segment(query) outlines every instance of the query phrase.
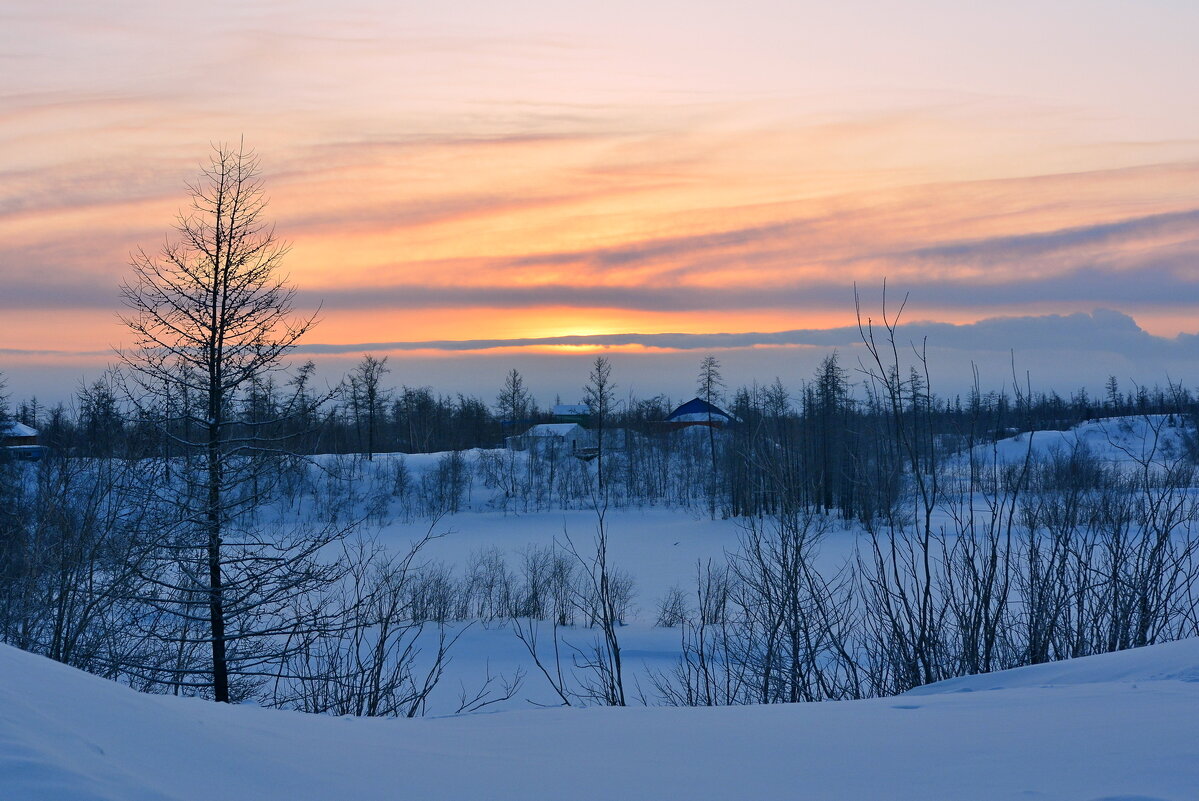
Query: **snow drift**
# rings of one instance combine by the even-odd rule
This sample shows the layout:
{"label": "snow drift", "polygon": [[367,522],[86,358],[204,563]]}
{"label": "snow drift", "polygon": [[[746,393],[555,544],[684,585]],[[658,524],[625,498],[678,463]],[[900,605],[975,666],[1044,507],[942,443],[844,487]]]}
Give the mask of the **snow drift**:
{"label": "snow drift", "polygon": [[1158,799],[1180,801],[1197,797],[1199,773],[1199,639],[1143,649],[944,682],[896,698],[767,707],[547,709],[416,720],[332,718],[144,694],[3,645],[0,654],[0,797],[9,801],[125,801],[358,799],[882,799],[932,801],[939,799]]}

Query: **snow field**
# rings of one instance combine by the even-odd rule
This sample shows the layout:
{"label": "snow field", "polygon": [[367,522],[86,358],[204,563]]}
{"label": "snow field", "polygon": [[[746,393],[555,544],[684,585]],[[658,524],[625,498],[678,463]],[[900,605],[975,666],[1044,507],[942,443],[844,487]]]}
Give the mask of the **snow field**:
{"label": "snow field", "polygon": [[668,799],[849,799],[903,801],[1020,799],[1182,801],[1195,798],[1199,779],[1199,639],[972,678],[977,687],[950,682],[901,697],[849,702],[720,708],[545,709],[414,720],[333,718],[143,694],[6,646],[0,652],[0,796],[10,801],[303,801],[307,799]]}

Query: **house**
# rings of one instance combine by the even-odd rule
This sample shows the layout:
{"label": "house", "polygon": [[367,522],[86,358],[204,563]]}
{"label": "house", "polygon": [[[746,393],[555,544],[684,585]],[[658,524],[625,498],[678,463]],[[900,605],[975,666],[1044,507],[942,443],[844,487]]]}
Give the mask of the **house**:
{"label": "house", "polygon": [[720,429],[727,427],[736,422],[736,418],[712,404],[697,397],[676,408],[664,421],[663,427],[668,430],[676,430],[696,426],[704,426]]}
{"label": "house", "polygon": [[566,453],[578,453],[594,447],[594,441],[592,433],[576,423],[553,423],[535,425],[519,436],[508,437],[505,442],[510,450],[520,451],[555,448]]}
{"label": "house", "polygon": [[38,430],[17,421],[11,421],[5,424],[0,424],[0,447],[8,454],[23,459],[36,460],[42,457],[44,447],[38,443]]}
{"label": "house", "polygon": [[586,425],[590,417],[590,410],[588,406],[584,404],[578,404],[570,405],[558,404],[553,407],[553,415],[556,423],[576,423],[580,425]]}

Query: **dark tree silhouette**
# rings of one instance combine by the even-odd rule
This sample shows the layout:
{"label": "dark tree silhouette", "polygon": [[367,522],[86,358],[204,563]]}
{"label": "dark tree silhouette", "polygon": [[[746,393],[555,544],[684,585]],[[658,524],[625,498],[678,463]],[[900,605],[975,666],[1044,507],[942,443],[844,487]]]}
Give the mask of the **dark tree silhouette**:
{"label": "dark tree silhouette", "polygon": [[[259,447],[234,414],[236,396],[282,364],[282,359],[314,322],[314,318],[293,316],[295,290],[278,272],[287,248],[264,217],[267,204],[257,156],[243,146],[214,145],[209,162],[195,181],[188,184],[189,208],[179,213],[173,232],[156,254],[139,248],[132,257],[133,276],[121,286],[126,312],[120,317],[134,335],[134,348],[118,352],[144,403],[198,395],[198,407],[190,410],[180,442],[196,466],[193,485],[184,500],[186,542],[197,545],[204,564],[180,571],[194,586],[174,586],[184,599],[185,616],[200,622],[199,606],[206,607],[211,649],[211,688],[216,701],[229,701],[229,616],[244,613],[253,605],[245,573],[251,569],[242,548],[232,566],[224,540],[231,518],[242,508],[252,508],[253,500],[236,491],[246,483],[246,456]],[[232,587],[227,572],[239,574]]]}

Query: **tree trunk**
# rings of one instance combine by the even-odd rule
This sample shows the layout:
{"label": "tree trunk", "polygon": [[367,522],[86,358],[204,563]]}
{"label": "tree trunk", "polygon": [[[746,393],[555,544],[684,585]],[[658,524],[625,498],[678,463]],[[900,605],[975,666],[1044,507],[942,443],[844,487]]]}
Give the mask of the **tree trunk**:
{"label": "tree trunk", "polygon": [[208,534],[207,553],[209,580],[208,594],[211,635],[212,667],[214,699],[218,702],[230,702],[229,689],[222,573],[222,469],[220,440],[221,410],[218,375],[212,379],[214,388],[210,389],[207,452],[207,494],[206,513]]}

